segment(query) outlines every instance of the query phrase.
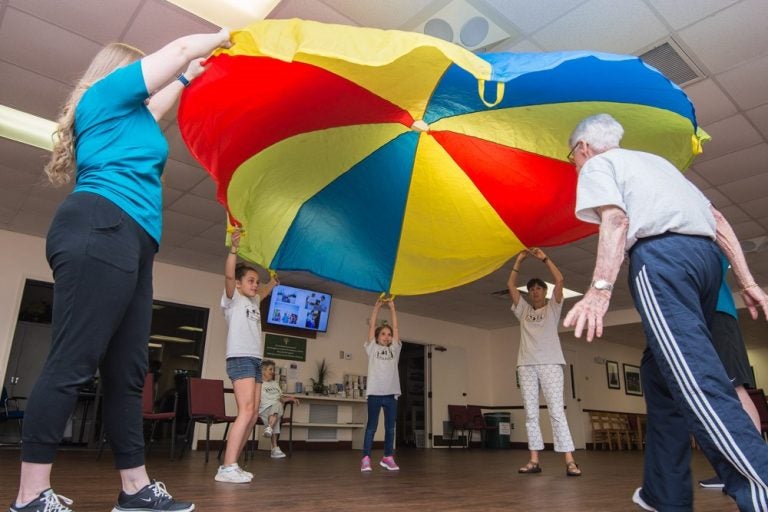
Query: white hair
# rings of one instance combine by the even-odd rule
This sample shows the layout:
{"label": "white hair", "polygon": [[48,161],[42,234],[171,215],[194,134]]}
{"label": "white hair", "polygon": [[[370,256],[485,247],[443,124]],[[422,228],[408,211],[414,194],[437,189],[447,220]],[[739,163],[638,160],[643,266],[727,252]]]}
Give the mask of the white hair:
{"label": "white hair", "polygon": [[583,141],[592,146],[595,150],[600,152],[614,148],[618,148],[624,133],[624,130],[621,124],[608,114],[598,114],[584,119],[578,124],[571,134],[569,141],[569,147],[573,147],[578,141]]}

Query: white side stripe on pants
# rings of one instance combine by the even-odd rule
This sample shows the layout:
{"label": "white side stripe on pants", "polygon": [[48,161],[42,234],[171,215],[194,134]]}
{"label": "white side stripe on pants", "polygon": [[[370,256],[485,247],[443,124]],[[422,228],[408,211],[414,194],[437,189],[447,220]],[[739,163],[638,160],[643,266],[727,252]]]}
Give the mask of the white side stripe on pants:
{"label": "white side stripe on pants", "polygon": [[756,510],[768,510],[767,487],[719,418],[696,381],[681,352],[655,298],[645,267],[644,265],[635,280],[642,305],[664,356],[672,369],[673,375],[678,384],[684,392],[684,396],[690,407],[720,451],[731,463],[750,483],[753,505]]}

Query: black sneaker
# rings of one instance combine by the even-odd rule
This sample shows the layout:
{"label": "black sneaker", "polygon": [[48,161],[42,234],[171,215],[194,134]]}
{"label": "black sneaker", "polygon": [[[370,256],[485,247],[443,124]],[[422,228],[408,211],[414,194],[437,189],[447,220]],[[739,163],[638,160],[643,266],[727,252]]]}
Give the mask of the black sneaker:
{"label": "black sneaker", "polygon": [[700,487],[704,488],[719,489],[724,489],[724,485],[720,478],[716,476],[700,481],[699,482]]}
{"label": "black sneaker", "polygon": [[36,499],[21,508],[15,504],[11,505],[9,511],[12,512],[75,512],[66,505],[71,505],[73,501],[63,496],[55,494],[52,489],[47,489],[40,494]]}
{"label": "black sneaker", "polygon": [[190,512],[196,509],[193,503],[176,502],[167,491],[163,483],[152,480],[152,482],[135,494],[129,495],[121,491],[116,505],[111,512],[150,512],[159,511]]}

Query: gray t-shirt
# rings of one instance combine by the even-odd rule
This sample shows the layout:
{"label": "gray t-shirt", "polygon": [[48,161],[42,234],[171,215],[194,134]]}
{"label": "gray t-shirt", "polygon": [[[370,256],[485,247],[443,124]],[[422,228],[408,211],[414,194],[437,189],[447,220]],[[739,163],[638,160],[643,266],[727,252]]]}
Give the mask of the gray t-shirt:
{"label": "gray t-shirt", "polygon": [[378,344],[375,340],[372,340],[364,345],[365,350],[368,357],[367,395],[395,395],[396,398],[400,396],[401,392],[398,368],[398,363],[402,346],[399,340],[395,340],[388,346]]}
{"label": "gray t-shirt", "polygon": [[227,337],[227,345],[226,358],[239,357],[251,357],[262,358],[261,319],[259,306],[261,298],[257,295],[252,299],[244,296],[236,288],[231,299],[226,296],[226,291],[222,294],[221,307],[229,327]]}
{"label": "gray t-shirt", "polygon": [[259,409],[259,413],[261,414],[269,408],[277,404],[281,403],[282,391],[278,381],[274,380],[270,381],[265,381],[262,383],[260,404]]}
{"label": "gray t-shirt", "polygon": [[549,300],[547,304],[539,309],[535,309],[521,297],[517,305],[513,305],[511,309],[520,322],[521,338],[518,354],[517,366],[553,364],[566,364],[562,351],[558,334],[558,325],[562,310],[563,302],[558,303],[553,299]]}
{"label": "gray t-shirt", "polygon": [[648,153],[616,148],[590,158],[581,169],[578,179],[576,205],[576,217],[584,221],[599,224],[600,219],[595,208],[611,205],[621,208],[630,219],[625,250],[629,250],[638,239],[670,232],[681,234],[705,236],[716,239],[716,223],[710,207],[710,201],[668,161],[656,155]]}

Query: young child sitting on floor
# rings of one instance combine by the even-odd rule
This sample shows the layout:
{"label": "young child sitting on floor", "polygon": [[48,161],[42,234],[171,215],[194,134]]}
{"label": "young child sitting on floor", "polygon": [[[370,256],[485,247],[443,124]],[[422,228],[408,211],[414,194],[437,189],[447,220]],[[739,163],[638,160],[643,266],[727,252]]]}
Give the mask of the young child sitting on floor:
{"label": "young child sitting on floor", "polygon": [[259,408],[259,415],[264,423],[265,427],[263,435],[271,438],[271,458],[283,458],[286,456],[279,447],[277,443],[280,431],[280,424],[283,413],[283,403],[294,402],[297,406],[299,402],[297,398],[290,396],[284,396],[280,387],[279,382],[275,381],[275,361],[265,359],[262,362],[262,374],[263,382],[261,392],[261,400]]}

